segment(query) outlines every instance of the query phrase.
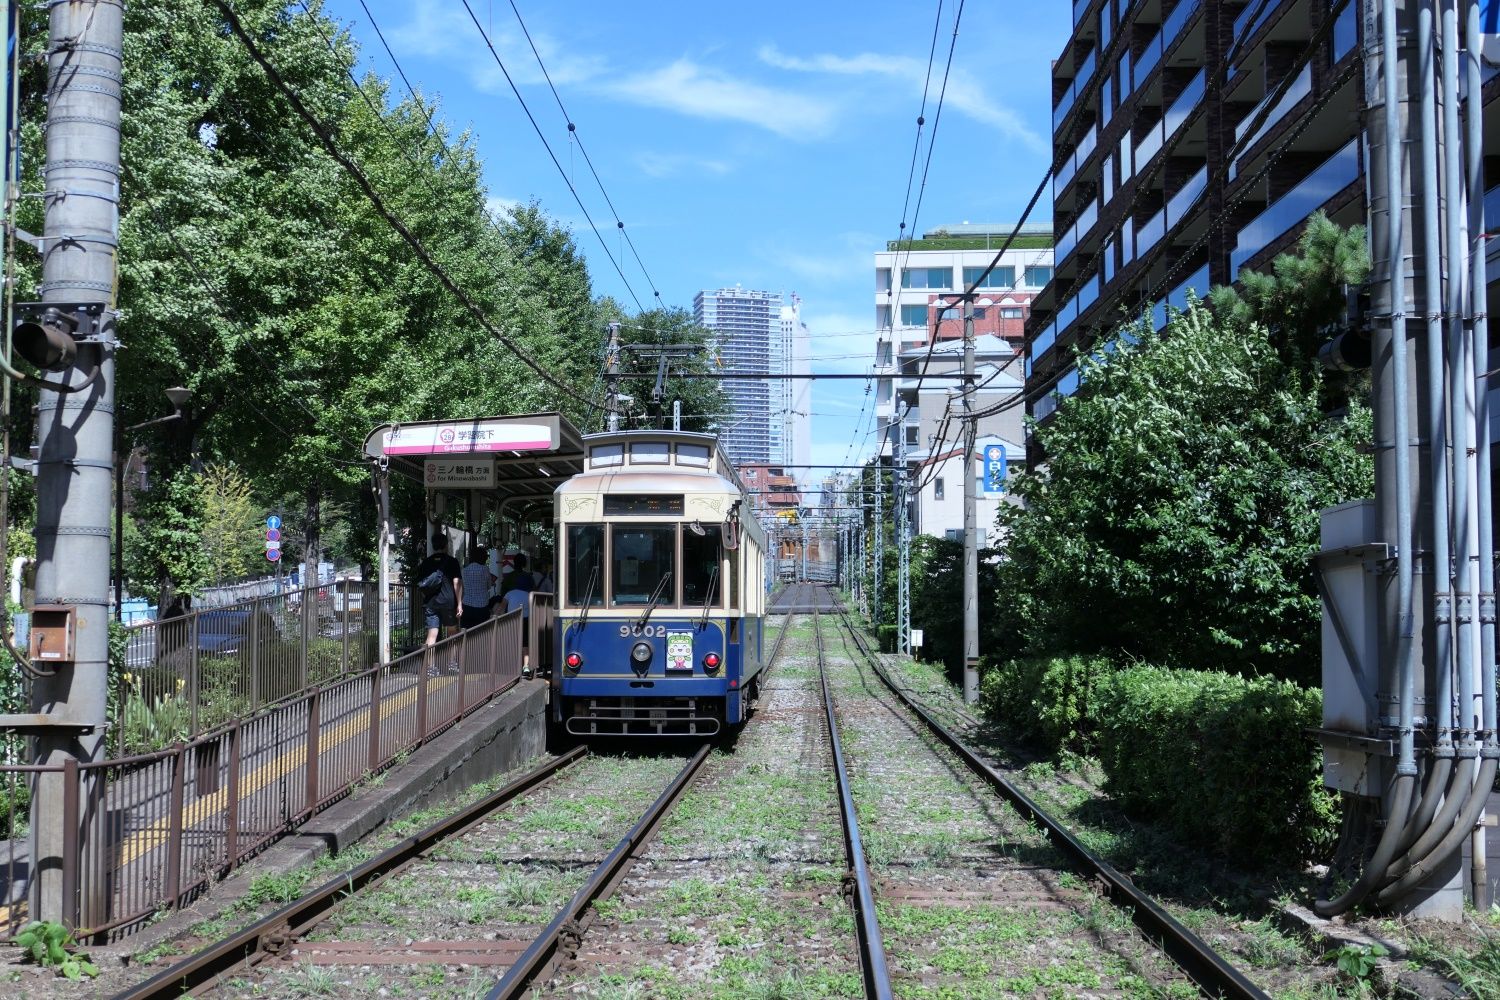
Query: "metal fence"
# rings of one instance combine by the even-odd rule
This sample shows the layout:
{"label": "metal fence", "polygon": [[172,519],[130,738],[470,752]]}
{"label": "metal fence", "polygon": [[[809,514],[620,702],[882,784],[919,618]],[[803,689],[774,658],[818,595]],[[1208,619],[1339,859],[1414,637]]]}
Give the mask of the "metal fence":
{"label": "metal fence", "polygon": [[[92,764],[51,767],[0,764],[0,802],[25,803],[40,780],[63,781],[66,803],[82,803],[63,817],[70,836],[62,867],[70,922],[97,940],[128,931],[160,909],[188,902],[208,884],[346,793],[354,786],[517,682],[523,670],[523,637],[551,630],[550,602],[527,620],[519,609],[383,665],[329,680],[247,719],[234,718],[194,739],[160,751]],[[14,813],[0,813],[0,932],[13,935],[24,922],[32,856],[25,805],[13,805]]]}
{"label": "metal fence", "polygon": [[[328,680],[372,668],[378,661],[378,588],[357,580],[342,580],[278,595],[274,594],[128,627],[121,669],[112,674],[110,747],[119,757],[148,752],[208,731],[300,694]],[[412,634],[411,593],[401,588],[393,594],[392,629],[397,641]]]}

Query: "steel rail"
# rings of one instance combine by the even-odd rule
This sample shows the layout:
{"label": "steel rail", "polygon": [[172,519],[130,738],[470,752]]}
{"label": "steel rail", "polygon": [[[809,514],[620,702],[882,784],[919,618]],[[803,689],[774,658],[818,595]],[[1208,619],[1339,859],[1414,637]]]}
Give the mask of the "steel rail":
{"label": "steel rail", "polygon": [[487,995],[487,1000],[505,1000],[523,995],[540,975],[548,970],[556,957],[559,945],[565,934],[577,935],[581,932],[580,921],[591,906],[612,893],[683,793],[697,775],[708,756],[713,744],[705,742],[645,813],[598,867],[588,881],[558,913]]}
{"label": "steel rail", "polygon": [[145,981],[115,994],[113,1000],[164,1000],[181,997],[249,963],[269,951],[268,944],[286,945],[325,917],[340,901],[393,875],[439,843],[463,833],[503,805],[541,785],[587,754],[586,748],[578,747],[529,771],[492,794],[410,836],[374,858],[324,883],[318,888],[225,939],[173,965]]}
{"label": "steel rail", "polygon": [[858,821],[847,775],[837,723],[835,708],[827,678],[820,612],[813,610],[815,645],[824,705],[837,780],[845,845],[854,878],[856,931],[867,1000],[888,1000],[893,996],[882,938],[878,922],[870,876],[858,828]]}
{"label": "steel rail", "polygon": [[976,754],[890,678],[844,610],[839,619],[876,675],[916,716],[973,771],[1012,804],[1021,815],[1042,828],[1054,846],[1066,854],[1083,874],[1097,878],[1106,887],[1105,895],[1122,908],[1128,908],[1137,927],[1160,946],[1207,996],[1238,1000],[1270,1000],[1270,997],[1155,901],[1135,886],[1133,881],[1087,847],[1013,783]]}

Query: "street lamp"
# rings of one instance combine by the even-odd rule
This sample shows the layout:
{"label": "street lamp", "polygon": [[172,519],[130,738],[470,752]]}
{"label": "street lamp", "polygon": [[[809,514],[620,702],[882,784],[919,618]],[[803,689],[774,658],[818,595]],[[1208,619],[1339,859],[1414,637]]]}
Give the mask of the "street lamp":
{"label": "street lamp", "polygon": [[[114,603],[116,621],[123,621],[123,522],[124,484],[126,468],[134,442],[133,434],[145,428],[181,419],[183,415],[183,407],[192,395],[192,390],[179,386],[166,388],[165,394],[174,407],[173,413],[122,428],[117,441],[115,497]],[[125,452],[122,447],[128,439],[132,445],[130,452]]]}

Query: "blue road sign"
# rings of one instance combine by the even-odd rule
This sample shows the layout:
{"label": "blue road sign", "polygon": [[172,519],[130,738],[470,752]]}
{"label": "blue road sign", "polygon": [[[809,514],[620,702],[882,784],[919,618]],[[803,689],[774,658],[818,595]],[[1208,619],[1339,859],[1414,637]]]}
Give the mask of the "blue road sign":
{"label": "blue road sign", "polygon": [[281,552],[279,548],[266,550],[266,560],[273,562],[279,562],[281,558]]}
{"label": "blue road sign", "polygon": [[266,524],[268,529],[277,530],[282,527],[282,519],[277,515],[273,514],[266,517]]}
{"label": "blue road sign", "polygon": [[1007,475],[1007,459],[1005,446],[997,444],[984,446],[983,465],[982,490],[985,496],[998,496],[1004,494]]}

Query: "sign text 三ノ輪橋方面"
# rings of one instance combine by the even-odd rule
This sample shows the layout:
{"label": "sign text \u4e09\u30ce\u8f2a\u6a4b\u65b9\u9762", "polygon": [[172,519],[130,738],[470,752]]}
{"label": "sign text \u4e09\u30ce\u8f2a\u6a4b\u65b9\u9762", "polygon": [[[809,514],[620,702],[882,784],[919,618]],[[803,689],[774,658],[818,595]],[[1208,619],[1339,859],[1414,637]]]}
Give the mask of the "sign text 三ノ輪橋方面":
{"label": "sign text \u4e09\u30ce\u8f2a\u6a4b\u65b9\u9762", "polygon": [[447,488],[486,489],[495,487],[495,465],[493,460],[488,458],[436,458],[425,460],[423,483],[429,489]]}

